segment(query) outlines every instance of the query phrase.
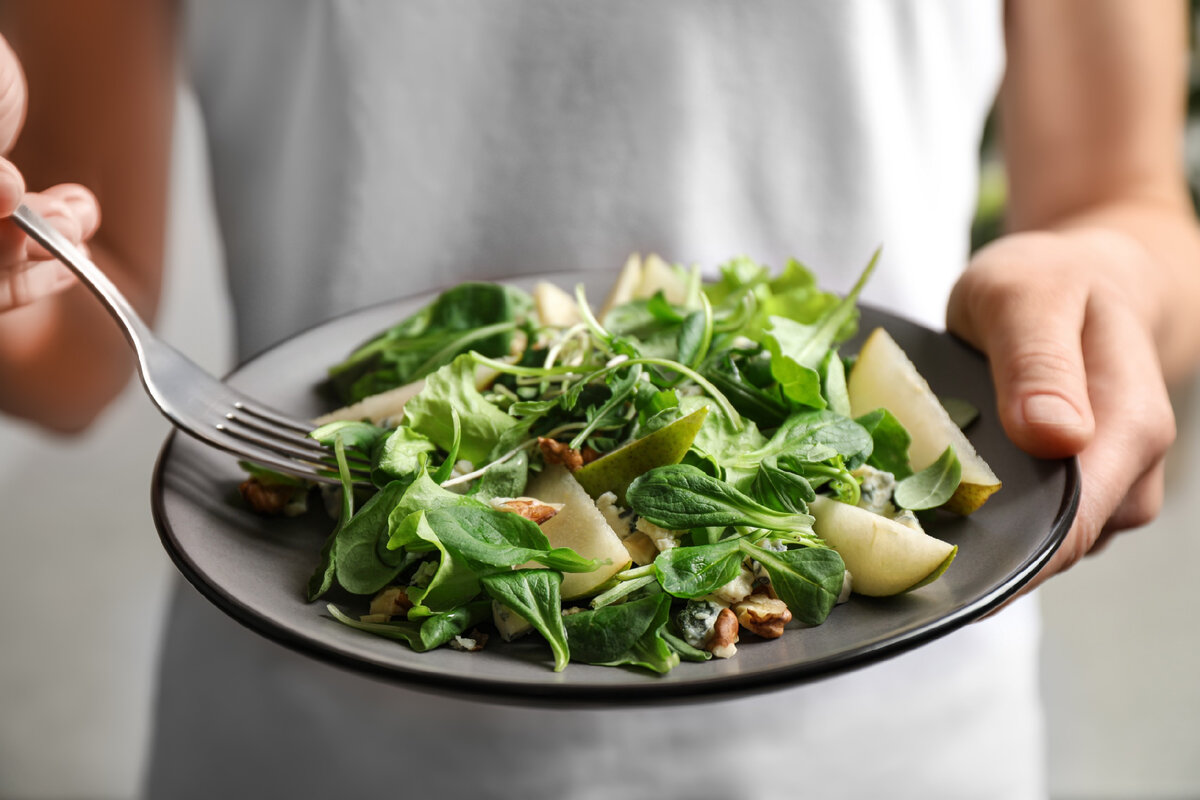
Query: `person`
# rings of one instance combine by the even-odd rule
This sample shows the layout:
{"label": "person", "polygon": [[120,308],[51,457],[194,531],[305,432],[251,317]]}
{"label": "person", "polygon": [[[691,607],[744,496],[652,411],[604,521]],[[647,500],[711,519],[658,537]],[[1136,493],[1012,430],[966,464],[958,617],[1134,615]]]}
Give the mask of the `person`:
{"label": "person", "polygon": [[[883,240],[886,255],[865,298],[936,326],[941,321],[989,357],[1002,421],[1012,441],[1037,457],[1078,456],[1083,478],[1079,511],[1065,543],[1036,581],[1064,570],[1118,532],[1145,524],[1162,504],[1163,459],[1175,432],[1166,385],[1193,373],[1200,353],[1200,245],[1180,162],[1186,47],[1184,4],[1016,0],[1001,4],[936,2],[567,4],[262,2],[192,4],[185,17],[190,77],[202,104],[243,357],[310,324],[374,300],[479,277],[618,264],[632,248],[710,264],[744,250],[765,259],[801,255],[832,285]],[[317,665],[240,629],[185,588],[177,592],[167,628],[149,792],[152,796],[361,794],[371,790],[470,796],[759,795],[1036,798],[1046,793],[1036,689],[1036,607],[1030,598],[910,654],[846,675],[769,695],[690,707],[553,711],[430,697]],[[16,48],[0,52],[0,214],[25,199],[92,254],[147,316],[153,316],[159,288],[178,8],[151,0],[71,5],[6,4],[0,28]],[[129,377],[128,349],[97,303],[9,222],[0,226],[0,409],[63,432],[84,429]],[[977,141],[997,87],[1010,193],[1007,235],[968,258]]]}

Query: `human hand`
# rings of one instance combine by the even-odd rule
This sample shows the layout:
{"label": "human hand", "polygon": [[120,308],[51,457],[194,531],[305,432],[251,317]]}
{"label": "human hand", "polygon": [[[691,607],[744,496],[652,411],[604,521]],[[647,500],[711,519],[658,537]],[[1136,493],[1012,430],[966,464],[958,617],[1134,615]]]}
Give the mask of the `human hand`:
{"label": "human hand", "polygon": [[[26,193],[24,178],[15,165],[6,158],[0,157],[0,218],[5,218],[0,223],[0,314],[31,303],[75,285],[75,279],[72,273],[7,219],[20,203],[24,202],[40,213],[73,243],[84,246],[97,229],[100,219],[99,206],[93,194],[85,187],[75,184],[60,184],[38,193]],[[0,36],[0,152],[6,157],[17,141],[26,112],[27,95],[24,77],[19,61],[7,42]]]}
{"label": "human hand", "polygon": [[1083,477],[1078,515],[1065,541],[1028,589],[1100,548],[1114,532],[1145,525],[1156,516],[1162,504],[1164,455],[1175,437],[1175,423],[1154,338],[1169,286],[1149,253],[1130,237],[1109,230],[1081,229],[1049,233],[1024,233],[1007,236],[978,252],[952,291],[947,313],[948,328],[985,353],[990,361],[1002,424],[1014,443],[1036,457],[1057,458],[1077,455]]}

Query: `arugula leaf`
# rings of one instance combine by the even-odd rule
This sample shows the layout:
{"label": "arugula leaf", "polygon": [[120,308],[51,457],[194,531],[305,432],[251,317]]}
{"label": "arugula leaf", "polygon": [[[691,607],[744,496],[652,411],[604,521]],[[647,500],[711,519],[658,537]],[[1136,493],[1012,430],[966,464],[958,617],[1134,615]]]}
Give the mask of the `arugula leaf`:
{"label": "arugula leaf", "polygon": [[944,504],[954,493],[961,481],[961,465],[952,446],[948,446],[933,464],[897,483],[893,493],[893,501],[901,508],[912,510],[921,510],[935,508]]}
{"label": "arugula leaf", "polygon": [[845,565],[840,555],[833,549],[800,548],[776,552],[758,546],[745,539],[740,539],[742,551],[763,566],[771,580],[771,586],[796,619],[807,624],[816,625],[824,621],[836,603],[844,582]]}
{"label": "arugula leaf", "polygon": [[706,545],[672,548],[662,552],[655,558],[654,567],[658,581],[665,591],[673,596],[688,599],[698,599],[710,594],[736,578],[744,558],[737,539],[733,538]]}
{"label": "arugula leaf", "polygon": [[545,569],[523,569],[514,571],[505,571],[482,577],[481,581],[489,596],[498,601],[529,622],[549,643],[555,659],[554,671],[559,672],[565,668],[570,658],[570,651],[562,617],[560,588],[562,579],[561,573]]}
{"label": "arugula leaf", "polygon": [[433,372],[468,350],[474,350],[491,357],[505,356],[509,351],[513,333],[532,308],[532,301],[525,293],[510,287],[487,283],[465,283],[443,292],[429,305],[360,346],[345,361],[329,369],[329,383],[343,402],[349,404],[370,395],[412,382]]}
{"label": "arugula leaf", "polygon": [[784,317],[774,316],[768,318],[768,324],[763,335],[763,343],[771,353],[771,370],[788,397],[797,403],[819,409],[826,406],[818,371],[826,354],[857,314],[857,298],[874,270],[881,252],[877,250],[850,292],[810,325]]}
{"label": "arugula leaf", "polygon": [[571,614],[562,619],[573,660],[604,666],[631,665],[643,667],[664,674],[679,663],[679,658],[662,635],[669,618],[670,599],[668,595],[660,594],[629,602]]}
{"label": "arugula leaf", "polygon": [[310,432],[309,436],[327,447],[332,447],[334,442],[340,438],[347,450],[356,450],[369,455],[373,450],[378,442],[389,435],[389,430],[364,421],[337,420],[323,425]]}
{"label": "arugula leaf", "polygon": [[869,433],[855,421],[827,410],[801,411],[788,418],[762,447],[741,453],[735,462],[740,467],[754,467],[763,459],[786,455],[803,462],[820,463],[841,456],[851,468],[864,462],[872,451],[873,441]]}
{"label": "arugula leaf", "polygon": [[482,463],[504,432],[518,424],[516,420],[484,399],[475,386],[475,362],[469,353],[461,356],[428,377],[424,388],[405,405],[405,421],[408,427],[428,438],[444,450],[450,450],[454,440],[453,409],[461,416],[461,427],[459,457],[473,463]]}

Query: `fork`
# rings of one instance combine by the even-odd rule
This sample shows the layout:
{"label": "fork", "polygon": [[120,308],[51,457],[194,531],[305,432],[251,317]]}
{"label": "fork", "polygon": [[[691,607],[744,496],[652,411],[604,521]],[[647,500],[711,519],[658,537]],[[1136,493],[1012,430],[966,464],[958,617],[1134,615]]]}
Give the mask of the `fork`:
{"label": "fork", "polygon": [[[96,296],[121,327],[136,356],[141,382],[154,404],[175,427],[205,443],[265,467],[312,481],[339,484],[332,451],[307,435],[314,427],[310,422],[292,418],[258,402],[218,380],[160,338],[149,327],[110,279],[79,249],[35,211],[22,203],[11,216],[15,224],[73,271]],[[351,478],[358,484],[369,480],[369,465],[361,461],[350,462]]]}

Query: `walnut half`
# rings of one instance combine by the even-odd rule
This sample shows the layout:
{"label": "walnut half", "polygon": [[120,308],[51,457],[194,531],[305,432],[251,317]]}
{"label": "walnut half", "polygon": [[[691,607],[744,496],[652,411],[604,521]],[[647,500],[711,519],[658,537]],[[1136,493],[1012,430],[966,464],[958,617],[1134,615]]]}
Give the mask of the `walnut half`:
{"label": "walnut half", "polygon": [[562,509],[563,504],[555,503],[546,503],[534,498],[524,497],[516,498],[494,498],[491,504],[495,509],[516,514],[532,521],[536,524],[540,525],[552,518]]}
{"label": "walnut half", "polygon": [[705,648],[717,658],[730,658],[736,653],[736,644],[739,640],[737,616],[729,608],[723,608],[719,614],[714,624],[710,639],[705,643]]}
{"label": "walnut half", "polygon": [[779,637],[783,634],[786,624],[792,620],[792,614],[783,601],[772,598],[764,593],[755,593],[736,603],[732,607],[737,619],[742,626],[761,637],[770,639]]}

